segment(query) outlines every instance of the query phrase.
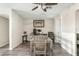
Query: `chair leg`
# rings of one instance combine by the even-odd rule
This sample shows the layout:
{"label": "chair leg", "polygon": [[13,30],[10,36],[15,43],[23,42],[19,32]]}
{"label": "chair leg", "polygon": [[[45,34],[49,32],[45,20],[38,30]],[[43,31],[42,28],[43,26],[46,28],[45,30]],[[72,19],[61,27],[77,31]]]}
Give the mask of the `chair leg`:
{"label": "chair leg", "polygon": [[30,41],[30,53],[32,56],[32,43]]}
{"label": "chair leg", "polygon": [[35,50],[33,54],[35,55],[33,56],[36,56]]}
{"label": "chair leg", "polygon": [[35,51],[35,47],[34,49],[33,53],[34,57],[36,55]]}
{"label": "chair leg", "polygon": [[46,53],[45,51],[45,55],[46,57]]}
{"label": "chair leg", "polygon": [[52,54],[53,50],[51,48],[50,50],[50,56],[52,56]]}

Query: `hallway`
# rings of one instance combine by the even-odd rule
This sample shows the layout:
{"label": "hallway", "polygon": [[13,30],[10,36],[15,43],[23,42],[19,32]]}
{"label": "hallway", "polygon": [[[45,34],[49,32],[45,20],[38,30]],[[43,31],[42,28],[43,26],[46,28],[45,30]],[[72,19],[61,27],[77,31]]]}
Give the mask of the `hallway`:
{"label": "hallway", "polygon": [[[8,50],[8,45],[4,46],[5,47],[0,48],[0,56],[30,56],[30,49],[29,42],[22,44],[17,47],[13,50],[9,51],[11,50]],[[53,53],[52,51],[53,55],[54,56],[72,56],[64,50],[64,49],[59,46],[60,45],[56,43],[53,48],[54,48]]]}

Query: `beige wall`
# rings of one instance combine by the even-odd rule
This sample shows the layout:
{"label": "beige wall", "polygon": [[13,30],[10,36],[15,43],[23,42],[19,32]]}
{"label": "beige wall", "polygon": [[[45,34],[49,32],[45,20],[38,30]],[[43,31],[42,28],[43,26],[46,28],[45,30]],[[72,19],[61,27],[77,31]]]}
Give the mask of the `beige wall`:
{"label": "beige wall", "polygon": [[9,20],[5,18],[0,16],[0,47],[1,47],[9,43]]}

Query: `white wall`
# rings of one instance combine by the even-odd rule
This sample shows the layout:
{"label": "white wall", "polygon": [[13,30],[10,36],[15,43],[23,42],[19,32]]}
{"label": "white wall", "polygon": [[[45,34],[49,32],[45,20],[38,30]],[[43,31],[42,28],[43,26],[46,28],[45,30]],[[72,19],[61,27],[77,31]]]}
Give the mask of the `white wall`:
{"label": "white wall", "polygon": [[29,33],[33,32],[33,20],[31,19],[25,19],[24,22],[24,31],[27,31],[27,34],[31,34]]}
{"label": "white wall", "polygon": [[45,27],[43,28],[43,32],[46,33],[50,32],[54,32],[54,19],[49,19],[51,18],[44,20],[45,22]]}
{"label": "white wall", "polygon": [[55,42],[61,43],[61,18],[58,14],[58,16],[54,17],[54,30],[55,38]]}
{"label": "white wall", "polygon": [[61,39],[62,37],[61,42],[61,46],[68,52],[73,55],[76,55],[76,42],[75,29],[76,28],[75,25],[75,7],[77,6],[73,6],[69,8],[64,11],[61,15]]}
{"label": "white wall", "polygon": [[[52,19],[45,19],[44,22],[45,27],[43,28],[39,28],[42,29],[43,34],[44,33],[53,32],[54,30],[54,20]],[[34,29],[33,24],[33,19],[25,19],[24,22],[24,30],[27,31],[28,35],[29,34],[33,32],[33,27]]]}
{"label": "white wall", "polygon": [[76,13],[76,33],[79,33],[79,10],[77,10]]}
{"label": "white wall", "polygon": [[[77,55],[77,51],[76,47],[77,49],[76,44],[76,32],[78,32],[79,30],[78,31],[76,27],[77,23],[76,25],[76,16],[77,18],[76,14],[77,12],[75,11],[79,10],[79,4],[74,4],[74,5],[66,9],[59,15],[61,20],[61,37],[60,35],[61,39],[61,46],[68,52],[73,55]],[[77,26],[77,27],[78,27],[79,26]]]}
{"label": "white wall", "polygon": [[5,18],[0,16],[0,47],[1,47],[9,43],[9,20]]}
{"label": "white wall", "polygon": [[12,49],[16,47],[20,44],[22,43],[22,35],[24,27],[22,26],[24,26],[23,19],[16,13],[18,12],[16,12],[13,10],[12,9],[10,16],[10,49]]}

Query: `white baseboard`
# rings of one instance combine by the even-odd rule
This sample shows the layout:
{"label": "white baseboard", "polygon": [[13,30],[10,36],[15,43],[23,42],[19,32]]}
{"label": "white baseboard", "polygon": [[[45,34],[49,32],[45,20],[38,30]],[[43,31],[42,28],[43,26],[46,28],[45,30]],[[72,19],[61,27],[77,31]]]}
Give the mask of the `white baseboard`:
{"label": "white baseboard", "polygon": [[4,42],[0,44],[0,47],[4,46],[8,44],[9,44],[8,40],[7,42]]}
{"label": "white baseboard", "polygon": [[21,42],[15,46],[13,46],[9,47],[9,50],[12,50],[21,44],[23,42]]}

